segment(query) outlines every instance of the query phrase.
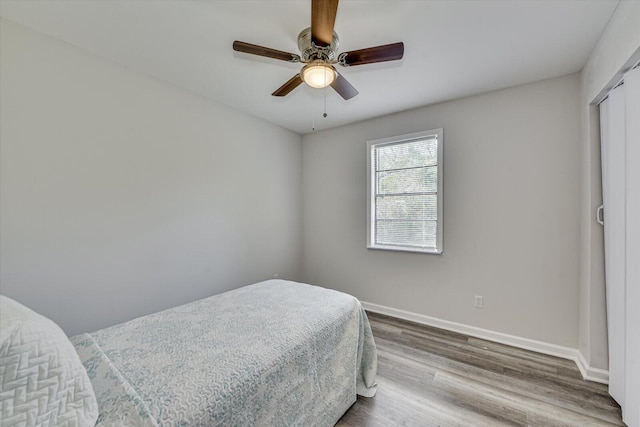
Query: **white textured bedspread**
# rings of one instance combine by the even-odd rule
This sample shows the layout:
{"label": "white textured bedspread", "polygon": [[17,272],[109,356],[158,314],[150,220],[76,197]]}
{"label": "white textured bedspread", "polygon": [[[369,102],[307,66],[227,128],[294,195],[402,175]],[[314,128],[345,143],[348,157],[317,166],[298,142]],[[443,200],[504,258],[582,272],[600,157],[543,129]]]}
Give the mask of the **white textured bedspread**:
{"label": "white textured bedspread", "polygon": [[98,426],[248,426],[259,425],[282,426],[332,426],[354,402],[357,394],[369,397],[375,395],[376,351],[368,319],[358,300],[350,295],[310,285],[280,280],[269,280],[143,317],[89,334],[80,335],[72,339],[92,381],[100,409]]}

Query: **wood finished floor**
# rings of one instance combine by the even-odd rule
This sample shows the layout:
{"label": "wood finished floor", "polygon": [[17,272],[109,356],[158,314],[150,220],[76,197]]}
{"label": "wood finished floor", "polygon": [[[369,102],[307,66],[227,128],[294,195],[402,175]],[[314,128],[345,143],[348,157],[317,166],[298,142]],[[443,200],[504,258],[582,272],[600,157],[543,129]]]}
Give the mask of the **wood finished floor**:
{"label": "wood finished floor", "polygon": [[359,398],[339,422],[337,426],[545,426],[622,426],[620,407],[608,395],[606,385],[582,380],[580,372],[572,361],[540,354],[374,313],[368,313],[378,351],[378,392],[374,398]]}

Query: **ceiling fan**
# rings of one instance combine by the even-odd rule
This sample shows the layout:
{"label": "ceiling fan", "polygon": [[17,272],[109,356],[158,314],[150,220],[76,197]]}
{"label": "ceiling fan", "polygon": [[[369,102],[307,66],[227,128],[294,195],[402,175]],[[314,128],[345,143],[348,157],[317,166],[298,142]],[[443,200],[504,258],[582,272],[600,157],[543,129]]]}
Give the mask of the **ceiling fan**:
{"label": "ceiling fan", "polygon": [[239,41],[233,41],[233,49],[236,51],[290,62],[306,64],[301,71],[272,93],[273,96],[284,96],[304,82],[315,88],[322,88],[330,86],[347,101],[359,93],[336,69],[333,65],[338,64],[345,67],[397,60],[403,58],[404,44],[400,42],[345,52],[337,54],[339,39],[337,34],[333,31],[338,5],[338,0],[312,0],[311,21],[311,27],[302,30],[298,37],[298,44],[300,55]]}

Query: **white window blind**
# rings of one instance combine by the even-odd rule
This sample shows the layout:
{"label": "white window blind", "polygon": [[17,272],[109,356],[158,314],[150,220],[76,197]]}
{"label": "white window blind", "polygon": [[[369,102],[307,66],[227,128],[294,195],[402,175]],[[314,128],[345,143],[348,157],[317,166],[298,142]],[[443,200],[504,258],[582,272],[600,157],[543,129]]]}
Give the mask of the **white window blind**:
{"label": "white window blind", "polygon": [[442,175],[442,129],[368,142],[368,181],[369,185],[368,248],[438,253],[442,253]]}

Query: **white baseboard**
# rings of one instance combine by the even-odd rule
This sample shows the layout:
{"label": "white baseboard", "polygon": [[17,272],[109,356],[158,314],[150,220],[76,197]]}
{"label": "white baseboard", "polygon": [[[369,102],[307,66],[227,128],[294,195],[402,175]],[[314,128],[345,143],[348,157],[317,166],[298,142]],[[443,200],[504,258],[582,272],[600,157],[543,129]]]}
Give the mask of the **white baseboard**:
{"label": "white baseboard", "polygon": [[577,349],[511,335],[428,316],[372,303],[361,301],[362,305],[366,310],[418,323],[491,341],[566,359],[574,361],[581,373],[584,379],[606,384],[608,383],[608,371],[590,367],[581,352]]}
{"label": "white baseboard", "polygon": [[608,370],[598,369],[600,368],[594,368],[589,365],[581,352],[578,352],[578,358],[575,362],[579,369],[584,379],[587,380],[601,383],[608,384],[609,380],[609,374]]}

